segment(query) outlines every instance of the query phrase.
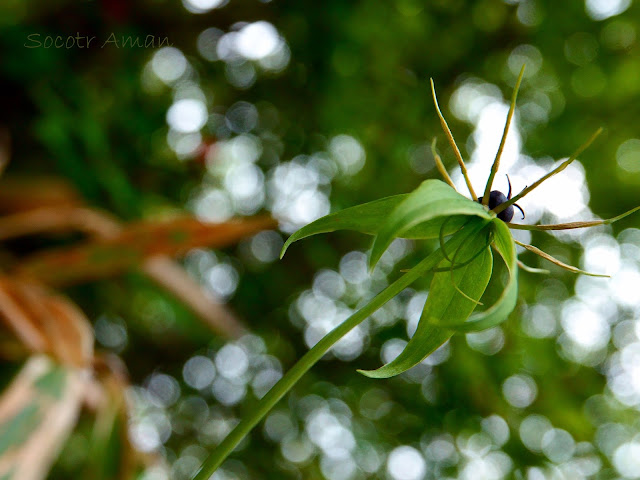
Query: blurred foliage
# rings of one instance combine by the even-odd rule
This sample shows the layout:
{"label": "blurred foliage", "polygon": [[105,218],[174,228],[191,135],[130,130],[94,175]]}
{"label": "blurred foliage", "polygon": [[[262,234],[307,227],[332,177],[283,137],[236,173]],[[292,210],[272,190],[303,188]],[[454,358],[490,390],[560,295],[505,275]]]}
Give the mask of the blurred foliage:
{"label": "blurred foliage", "polygon": [[[159,0],[7,1],[0,5],[0,89],[2,93],[0,166],[8,163],[0,181],[0,213],[7,216],[41,207],[84,206],[109,212],[122,221],[160,222],[187,211],[208,222],[269,212],[280,222],[280,231],[265,231],[221,250],[195,249],[186,254],[182,265],[200,285],[242,320],[250,334],[233,340],[220,336],[179,300],[138,271],[64,288],[93,326],[97,351],[111,360],[90,366],[102,392],[100,403],[87,394],[78,421],[51,470],[50,478],[105,478],[186,479],[264,391],[330,327],[420,259],[434,244],[397,243],[371,277],[363,269],[368,240],[345,232],[314,238],[293,246],[283,261],[276,261],[279,248],[292,230],[330,211],[413,189],[426,178],[438,178],[428,146],[437,135],[444,162],[452,172],[457,163],[442,137],[431,101],[428,79],[434,77],[442,107],[465,158],[479,162],[486,145],[481,128],[489,129],[499,140],[504,114],[482,117],[488,108],[505,107],[522,63],[528,64],[516,111],[517,132],[509,172],[515,191],[540,176],[535,168],[567,156],[601,125],[606,133],[578,159],[583,168],[565,171],[552,189],[521,203],[529,223],[612,217],[637,205],[640,180],[640,41],[640,5],[629,0],[560,2],[545,0],[324,1],[292,0]],[[373,381],[356,373],[355,368],[374,368],[400,350],[428,281],[403,294],[364,325],[357,335],[314,368],[226,463],[215,479],[474,478],[639,478],[640,389],[637,356],[640,270],[638,218],[575,236],[534,233],[532,243],[568,263],[612,274],[612,280],[585,279],[542,263],[530,253],[520,254],[525,263],[552,270],[548,278],[520,272],[520,303],[508,322],[483,334],[456,337],[426,362],[397,378]],[[19,269],[24,259],[43,250],[74,248],[84,230],[42,230],[4,242],[0,251],[2,274]],[[35,360],[9,327],[2,331],[3,383],[10,392]],[[30,36],[97,37],[91,48],[26,48]],[[157,42],[149,49],[105,43],[113,35]],[[0,462],[15,455],[3,439]],[[1,414],[0,439],[11,426]],[[478,191],[489,172],[473,178]],[[497,125],[479,125],[482,118],[500,119]],[[172,47],[157,47],[165,36]]]}

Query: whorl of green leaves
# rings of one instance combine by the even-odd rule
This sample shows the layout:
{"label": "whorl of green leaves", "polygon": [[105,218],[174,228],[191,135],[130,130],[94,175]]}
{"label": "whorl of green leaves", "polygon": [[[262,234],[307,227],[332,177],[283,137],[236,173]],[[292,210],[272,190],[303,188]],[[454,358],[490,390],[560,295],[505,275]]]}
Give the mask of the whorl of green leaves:
{"label": "whorl of green leaves", "polygon": [[[390,197],[343,210],[319,219],[296,232],[283,247],[283,254],[292,242],[315,234],[344,229],[375,235],[369,263],[374,267],[393,240],[398,237],[417,239],[424,238],[451,237],[438,251],[439,260],[435,268],[428,295],[416,332],[400,355],[393,361],[377,370],[360,372],[369,377],[384,378],[400,374],[423,360],[458,331],[465,332],[477,331],[495,326],[506,319],[515,306],[517,297],[517,266],[514,242],[507,226],[479,203],[462,196],[447,184],[438,180],[425,180],[413,193]],[[473,314],[491,278],[493,267],[492,247],[505,263],[509,276],[504,292],[494,305],[481,312]]]}
{"label": "whorl of green leaves", "polygon": [[[598,136],[602,129],[595,132],[569,159],[515,196],[489,211],[487,203],[514,113],[517,94],[524,72],[523,65],[515,87],[501,142],[486,185],[482,205],[478,202],[461,155],[437,102],[433,80],[431,86],[434,103],[441,125],[454,152],[472,199],[466,198],[457,192],[433,144],[434,162],[447,183],[436,180],[426,180],[412,193],[393,196],[356,206],[325,216],[300,229],[289,238],[282,249],[281,257],[293,242],[314,235],[343,229],[357,231],[375,236],[369,260],[372,270],[395,238],[426,239],[439,238],[440,247],[387,287],[325,336],[292,367],[258,403],[255,409],[236,426],[203,464],[193,480],[207,480],[246,435],[320,358],[341,338],[399,293],[423,276],[433,274],[427,299],[415,333],[398,357],[378,369],[359,372],[371,378],[387,378],[404,372],[422,361],[457,332],[473,332],[493,327],[505,321],[516,305],[518,266],[531,273],[544,273],[544,270],[527,267],[517,260],[514,240],[508,228],[545,231],[581,228],[613,223],[640,209],[636,208],[609,220],[586,221],[552,225],[528,225],[506,224],[495,216],[551,177],[565,169]],[[494,272],[493,249],[505,266],[508,276],[502,292],[494,304],[476,312]],[[533,246],[520,244],[526,249],[567,270],[577,273],[588,273],[563,263]]]}

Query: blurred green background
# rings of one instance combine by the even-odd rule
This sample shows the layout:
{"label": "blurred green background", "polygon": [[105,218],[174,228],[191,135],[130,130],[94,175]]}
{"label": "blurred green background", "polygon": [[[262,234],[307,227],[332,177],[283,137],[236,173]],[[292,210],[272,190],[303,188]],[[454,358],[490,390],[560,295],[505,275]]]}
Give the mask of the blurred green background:
{"label": "blurred green background", "polygon": [[[601,125],[606,132],[573,166],[519,202],[528,216],[522,223],[552,223],[611,217],[638,205],[640,180],[640,5],[629,0],[550,1],[546,0],[322,1],[294,0],[104,0],[66,1],[4,0],[0,9],[0,123],[11,133],[13,154],[4,176],[58,175],[70,181],[90,205],[110,211],[123,220],[156,219],[183,209],[211,222],[268,212],[281,223],[279,231],[266,231],[223,251],[196,249],[183,258],[186,267],[202,285],[227,301],[252,333],[232,342],[215,336],[177,302],[137,273],[64,290],[93,321],[98,346],[121,356],[131,374],[129,436],[135,448],[164,460],[138,472],[144,480],[188,479],[208,453],[281,375],[320,337],[427,252],[432,246],[397,240],[371,276],[365,267],[370,238],[350,233],[328,234],[295,244],[281,262],[277,258],[284,239],[297,228],[329,212],[388,195],[410,191],[426,178],[439,178],[428,146],[436,136],[443,160],[461,188],[452,151],[445,142],[430,98],[429,77],[433,77],[441,105],[468,165],[476,191],[481,192],[502,131],[512,89],[522,64],[527,64],[513,127],[495,187],[506,192],[506,172],[517,193],[575,150]],[[296,386],[213,478],[222,479],[363,479],[640,478],[640,233],[637,215],[609,227],[555,234],[517,232],[513,235],[579,267],[613,276],[609,279],[575,276],[524,252],[520,257],[527,264],[552,270],[548,277],[521,272],[519,307],[501,327],[457,337],[416,368],[396,378],[375,382],[356,373],[355,368],[375,368],[398,353],[415,327],[429,283],[415,284],[350,334]],[[89,415],[80,421],[49,477],[81,479],[92,454]],[[22,252],[42,247],[43,241],[10,246]],[[57,36],[64,38],[64,49],[46,43]],[[89,48],[79,48],[87,37],[96,37]]]}

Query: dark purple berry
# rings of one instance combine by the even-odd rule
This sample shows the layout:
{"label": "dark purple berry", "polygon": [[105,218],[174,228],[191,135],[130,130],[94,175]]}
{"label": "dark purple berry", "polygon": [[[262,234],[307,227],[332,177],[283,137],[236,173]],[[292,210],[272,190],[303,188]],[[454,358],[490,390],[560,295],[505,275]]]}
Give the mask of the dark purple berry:
{"label": "dark purple berry", "polygon": [[[507,197],[501,192],[497,190],[490,191],[488,206],[490,210],[494,209],[498,206],[508,201],[511,197],[511,185],[509,177],[507,176],[509,187],[509,191]],[[523,216],[523,220],[525,217],[524,211],[517,204],[513,204],[508,207],[497,215],[499,219],[505,222],[510,222],[514,215],[514,206],[519,209]],[[482,203],[483,197],[479,197],[477,202]]]}

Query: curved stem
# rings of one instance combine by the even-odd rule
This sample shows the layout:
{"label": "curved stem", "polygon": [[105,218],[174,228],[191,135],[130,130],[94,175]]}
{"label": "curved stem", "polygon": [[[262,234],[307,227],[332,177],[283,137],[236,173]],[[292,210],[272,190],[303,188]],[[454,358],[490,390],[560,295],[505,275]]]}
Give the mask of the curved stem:
{"label": "curved stem", "polygon": [[[205,461],[193,480],[207,480],[242,440],[253,428],[277,403],[314,364],[321,359],[330,348],[345,335],[386,303],[419,278],[434,268],[443,258],[442,251],[438,249],[424,259],[408,272],[377,295],[366,305],[351,316],[324,337],[299,360],[270,390],[258,403],[255,409],[236,426]],[[456,248],[466,236],[460,235],[454,235],[447,243],[447,247]]]}

